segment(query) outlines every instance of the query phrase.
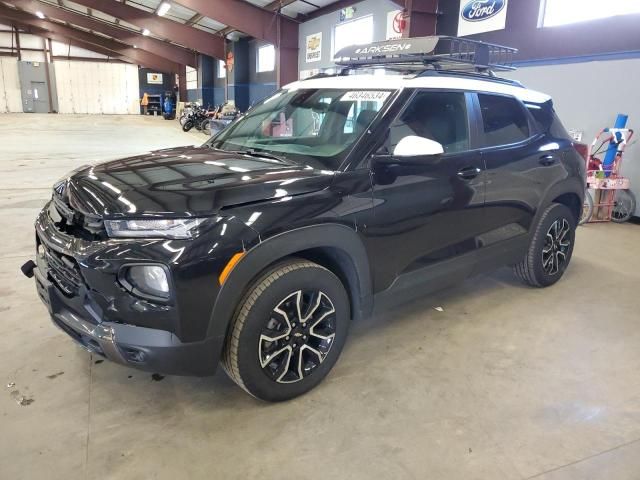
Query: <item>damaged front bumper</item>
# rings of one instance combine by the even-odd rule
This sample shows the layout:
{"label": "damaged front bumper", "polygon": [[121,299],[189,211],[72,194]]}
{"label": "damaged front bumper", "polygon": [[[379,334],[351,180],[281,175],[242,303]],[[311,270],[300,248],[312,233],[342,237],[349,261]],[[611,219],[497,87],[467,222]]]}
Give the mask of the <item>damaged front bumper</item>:
{"label": "damaged front bumper", "polygon": [[[34,277],[38,295],[49,311],[52,322],[85,349],[92,353],[117,363],[146,371],[177,375],[212,375],[216,371],[218,360],[217,352],[221,351],[223,338],[209,337],[199,341],[183,342],[171,331],[132,324],[123,319],[144,315],[159,317],[163,312],[180,319],[178,309],[166,307],[156,311],[152,305],[139,301],[126,302],[129,294],[123,291],[115,294],[121,301],[105,302],[103,294],[90,288],[83,278],[85,274],[101,275],[95,271],[82,272],[74,257],[74,250],[66,247],[73,245],[73,241],[55,229],[45,209],[36,220],[37,246],[36,262],[30,261],[23,265],[22,270],[27,277]],[[142,313],[131,308],[141,308]]]}
{"label": "damaged front bumper", "polygon": [[212,364],[212,352],[219,351],[220,347],[213,338],[200,342],[183,343],[171,332],[124,324],[102,321],[87,295],[68,298],[49,280],[39,267],[35,267],[33,271],[38,295],[48,309],[52,322],[86,350],[114,362],[147,371],[178,375],[208,375],[214,373],[216,365]]}

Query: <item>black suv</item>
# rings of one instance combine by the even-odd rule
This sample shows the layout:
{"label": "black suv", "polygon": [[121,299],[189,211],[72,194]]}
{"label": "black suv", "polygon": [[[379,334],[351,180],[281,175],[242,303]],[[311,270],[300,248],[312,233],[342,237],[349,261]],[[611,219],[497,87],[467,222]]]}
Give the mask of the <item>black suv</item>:
{"label": "black suv", "polygon": [[253,396],[270,401],[286,400],[317,386],[335,364],[345,342],[350,321],[370,315],[375,294],[423,280],[418,292],[441,288],[483,271],[510,264],[527,284],[543,288],[557,282],[569,264],[584,193],[584,163],[554,113],[551,98],[509,81],[483,75],[436,71],[405,75],[336,75],[296,82],[273,94],[203,146],[168,149],[78,169],[54,186],[52,198],[36,220],[37,260],[22,267],[26,275],[35,274],[37,289],[55,324],[91,352],[119,363],[149,371],[183,375],[213,375],[220,359],[231,379]]}

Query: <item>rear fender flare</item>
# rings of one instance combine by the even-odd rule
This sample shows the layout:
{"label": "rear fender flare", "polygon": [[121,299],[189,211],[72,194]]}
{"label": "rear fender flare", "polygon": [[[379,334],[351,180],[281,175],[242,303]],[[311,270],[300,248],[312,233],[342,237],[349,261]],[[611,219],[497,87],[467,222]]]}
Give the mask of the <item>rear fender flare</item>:
{"label": "rear fender flare", "polygon": [[584,199],[585,191],[585,182],[575,177],[571,177],[564,180],[553,185],[547,190],[539,208],[535,215],[530,234],[535,233],[535,228],[538,224],[540,218],[548,206],[552,204],[554,200],[562,195],[570,193],[577,195],[581,203]]}

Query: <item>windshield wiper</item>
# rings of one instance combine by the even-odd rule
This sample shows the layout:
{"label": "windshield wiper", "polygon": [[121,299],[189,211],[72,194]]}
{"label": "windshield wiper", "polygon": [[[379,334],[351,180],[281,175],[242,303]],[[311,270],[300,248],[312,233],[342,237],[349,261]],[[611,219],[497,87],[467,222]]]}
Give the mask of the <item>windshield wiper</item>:
{"label": "windshield wiper", "polygon": [[280,161],[284,163],[289,163],[284,156],[278,156],[271,153],[266,152],[253,149],[247,149],[245,150],[229,151],[229,153],[233,153],[251,156],[255,157],[259,157],[276,160]]}

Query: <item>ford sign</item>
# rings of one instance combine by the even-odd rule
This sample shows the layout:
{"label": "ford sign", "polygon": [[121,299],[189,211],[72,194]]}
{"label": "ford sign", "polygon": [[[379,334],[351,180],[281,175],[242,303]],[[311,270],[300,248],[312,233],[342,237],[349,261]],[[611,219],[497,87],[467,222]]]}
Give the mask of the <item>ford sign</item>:
{"label": "ford sign", "polygon": [[467,21],[475,22],[485,20],[495,16],[505,7],[506,1],[504,0],[473,0],[468,2],[462,10],[461,15]]}

